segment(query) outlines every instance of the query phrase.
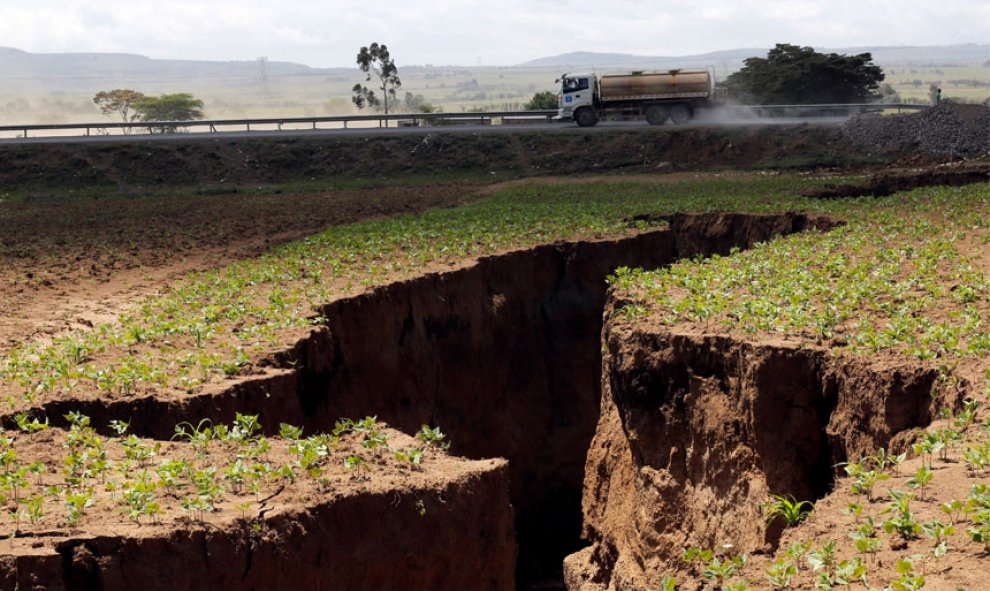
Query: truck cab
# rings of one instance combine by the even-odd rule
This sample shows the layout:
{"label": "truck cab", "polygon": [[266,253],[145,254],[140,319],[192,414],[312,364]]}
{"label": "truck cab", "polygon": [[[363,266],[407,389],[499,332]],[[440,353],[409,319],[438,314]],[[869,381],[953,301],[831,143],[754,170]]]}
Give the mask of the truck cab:
{"label": "truck cab", "polygon": [[559,79],[561,86],[558,98],[558,113],[554,120],[574,120],[583,126],[593,125],[598,121],[598,116],[594,106],[595,100],[596,77],[592,74],[580,74],[576,75],[566,74]]}

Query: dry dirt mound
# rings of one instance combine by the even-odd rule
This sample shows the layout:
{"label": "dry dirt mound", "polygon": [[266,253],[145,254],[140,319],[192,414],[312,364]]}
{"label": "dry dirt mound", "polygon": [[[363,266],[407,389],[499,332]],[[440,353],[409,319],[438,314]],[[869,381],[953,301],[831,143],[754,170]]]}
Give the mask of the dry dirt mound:
{"label": "dry dirt mound", "polygon": [[955,158],[968,157],[978,157],[990,154],[990,107],[982,105],[967,105],[945,101],[934,107],[916,113],[886,116],[872,114],[852,118],[843,127],[846,137],[853,143],[877,152],[907,148],[930,154]]}

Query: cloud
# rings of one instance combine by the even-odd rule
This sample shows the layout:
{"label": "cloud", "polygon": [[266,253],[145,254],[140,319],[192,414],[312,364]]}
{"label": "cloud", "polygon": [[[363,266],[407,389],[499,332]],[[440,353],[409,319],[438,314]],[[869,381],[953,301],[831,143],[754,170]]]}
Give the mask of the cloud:
{"label": "cloud", "polygon": [[538,57],[574,51],[633,53],[644,55],[681,55],[741,47],[768,47],[778,42],[825,47],[983,43],[990,39],[990,1],[941,0],[937,3],[912,0],[835,0],[827,4],[805,0],[711,0],[706,2],[615,0],[606,4],[597,0],[512,0],[484,3],[461,0],[383,0],[366,4],[285,0],[276,3],[269,0],[129,0],[125,4],[103,0],[47,0],[43,3],[4,2],[0,9],[0,38],[4,44],[31,51],[124,51],[162,58],[247,60],[262,56],[320,66],[351,65],[356,49],[373,41],[387,43],[399,64],[513,64]]}

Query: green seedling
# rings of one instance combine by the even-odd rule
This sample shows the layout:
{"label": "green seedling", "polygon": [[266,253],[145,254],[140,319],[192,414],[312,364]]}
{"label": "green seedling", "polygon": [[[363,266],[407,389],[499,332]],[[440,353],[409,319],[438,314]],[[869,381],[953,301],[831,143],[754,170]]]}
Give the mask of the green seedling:
{"label": "green seedling", "polygon": [[891,582],[890,587],[891,591],[917,591],[924,588],[926,583],[924,575],[914,574],[914,563],[910,560],[898,560],[896,568],[899,578]]}
{"label": "green seedling", "polygon": [[881,514],[891,514],[891,517],[882,522],[882,527],[886,533],[897,533],[903,540],[910,540],[918,537],[922,530],[920,525],[915,520],[910,508],[911,494],[891,490],[890,494],[893,500],[888,507]]}
{"label": "green seedling", "polygon": [[766,577],[775,591],[784,591],[791,588],[792,581],[798,573],[798,569],[790,562],[780,558],[769,566],[766,573]]}
{"label": "green seedling", "polygon": [[26,433],[33,433],[45,430],[49,427],[49,423],[47,417],[43,423],[36,418],[32,418],[26,413],[22,412],[15,415],[15,422],[19,430]]}
{"label": "green seedling", "polygon": [[77,492],[67,494],[65,499],[66,511],[66,521],[70,527],[76,527],[84,514],[85,509],[94,505],[94,500],[91,492]]}
{"label": "green seedling", "polygon": [[934,475],[931,469],[925,466],[921,466],[915,473],[906,483],[908,487],[919,491],[918,500],[926,500],[926,490],[932,481]]}
{"label": "green seedling", "polygon": [[449,441],[445,441],[446,435],[441,431],[439,427],[431,428],[427,425],[424,424],[415,437],[429,447],[435,447],[441,449],[447,449],[451,446]]}
{"label": "green seedling", "polygon": [[782,520],[787,527],[792,527],[797,525],[807,518],[814,508],[814,504],[809,501],[798,501],[792,496],[771,495],[771,500],[765,507],[765,516],[767,524],[769,525],[778,520]]}

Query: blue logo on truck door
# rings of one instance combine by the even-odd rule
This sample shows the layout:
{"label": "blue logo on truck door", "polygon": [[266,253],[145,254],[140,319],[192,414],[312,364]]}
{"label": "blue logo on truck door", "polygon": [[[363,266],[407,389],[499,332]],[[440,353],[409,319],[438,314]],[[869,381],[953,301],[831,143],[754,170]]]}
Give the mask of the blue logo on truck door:
{"label": "blue logo on truck door", "polygon": [[564,98],[564,102],[567,103],[572,103],[573,101],[573,97],[571,96],[565,96]]}

